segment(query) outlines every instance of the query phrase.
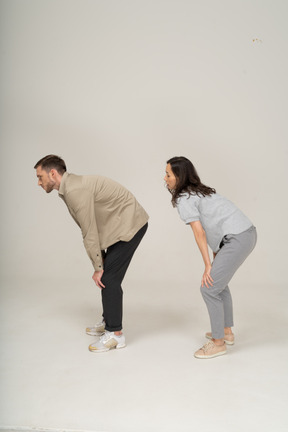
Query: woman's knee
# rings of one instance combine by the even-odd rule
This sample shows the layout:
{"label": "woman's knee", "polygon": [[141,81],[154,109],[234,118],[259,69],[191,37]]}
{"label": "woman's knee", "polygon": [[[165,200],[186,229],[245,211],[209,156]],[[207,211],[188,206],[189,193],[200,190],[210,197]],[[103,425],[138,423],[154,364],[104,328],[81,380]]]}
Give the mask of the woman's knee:
{"label": "woman's knee", "polygon": [[209,297],[210,295],[209,291],[208,293],[208,288],[204,286],[202,286],[204,287],[200,286],[200,291],[202,295],[202,296],[204,299]]}
{"label": "woman's knee", "polygon": [[208,288],[205,286],[201,286],[200,289],[201,294],[204,299],[218,298],[221,291],[220,289],[220,291],[214,286],[212,286]]}

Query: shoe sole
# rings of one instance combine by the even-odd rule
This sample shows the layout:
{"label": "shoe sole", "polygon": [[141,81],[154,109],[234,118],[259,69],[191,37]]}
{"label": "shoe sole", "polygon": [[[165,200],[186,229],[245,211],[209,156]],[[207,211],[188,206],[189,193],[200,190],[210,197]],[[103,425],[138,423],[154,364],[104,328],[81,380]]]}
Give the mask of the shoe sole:
{"label": "shoe sole", "polygon": [[[229,341],[224,338],[224,340],[227,346],[228,345],[234,345],[235,342],[233,341]],[[212,340],[212,337],[205,335],[206,338],[210,340]]]}
{"label": "shoe sole", "polygon": [[119,344],[114,347],[112,348],[94,349],[92,348],[94,347],[89,346],[89,348],[90,352],[99,353],[106,352],[114,349],[118,349],[125,348],[126,346],[126,344]]}
{"label": "shoe sole", "polygon": [[86,334],[90,336],[97,336],[95,337],[100,336],[102,336],[105,332],[104,330],[103,332],[97,331],[90,331],[86,330]]}
{"label": "shoe sole", "polygon": [[223,351],[225,352],[221,352],[211,355],[195,355],[194,353],[194,357],[200,359],[208,359],[220,356],[226,354],[227,351]]}

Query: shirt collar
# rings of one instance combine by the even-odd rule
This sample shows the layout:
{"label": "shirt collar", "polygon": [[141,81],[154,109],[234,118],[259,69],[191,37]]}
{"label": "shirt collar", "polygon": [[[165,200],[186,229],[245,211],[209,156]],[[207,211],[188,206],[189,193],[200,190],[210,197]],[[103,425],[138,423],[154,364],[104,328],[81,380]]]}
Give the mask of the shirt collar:
{"label": "shirt collar", "polygon": [[69,173],[65,172],[62,177],[58,193],[58,195],[64,195],[65,189],[65,182],[68,176],[68,174]]}

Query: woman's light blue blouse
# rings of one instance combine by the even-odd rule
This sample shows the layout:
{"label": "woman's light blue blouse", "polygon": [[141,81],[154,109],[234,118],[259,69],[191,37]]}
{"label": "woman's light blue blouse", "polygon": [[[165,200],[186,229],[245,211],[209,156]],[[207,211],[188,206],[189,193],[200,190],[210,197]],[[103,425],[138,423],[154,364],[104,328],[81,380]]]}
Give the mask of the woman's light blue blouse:
{"label": "woman's light blue blouse", "polygon": [[190,195],[186,193],[177,200],[177,209],[182,220],[187,224],[194,221],[200,221],[205,231],[208,245],[209,245],[213,252],[218,252],[220,243],[225,235],[230,234],[239,234],[248,229],[254,224],[230,201],[224,197],[216,193],[209,196]]}

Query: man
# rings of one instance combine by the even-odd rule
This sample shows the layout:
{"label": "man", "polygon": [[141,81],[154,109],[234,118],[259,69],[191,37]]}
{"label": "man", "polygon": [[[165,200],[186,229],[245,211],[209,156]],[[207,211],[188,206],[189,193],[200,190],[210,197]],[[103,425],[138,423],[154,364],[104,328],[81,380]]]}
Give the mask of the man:
{"label": "man", "polygon": [[95,325],[86,329],[87,334],[101,337],[97,341],[89,346],[90,351],[98,353],[108,351],[113,348],[125,348],[125,338],[122,332],[122,300],[123,294],[121,284],[133,255],[148,228],[148,215],[135,198],[127,189],[114,181],[102,176],[81,176],[67,173],[65,161],[56,155],[48,155],[37,162],[35,166],[38,183],[48,194],[55,189],[66,204],[71,215],[81,229],[85,248],[95,270],[92,277],[96,284],[101,289],[103,310],[103,320]]}

